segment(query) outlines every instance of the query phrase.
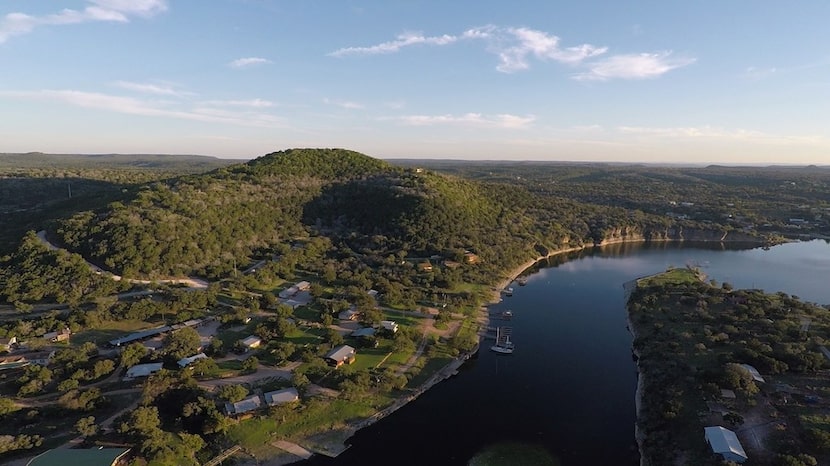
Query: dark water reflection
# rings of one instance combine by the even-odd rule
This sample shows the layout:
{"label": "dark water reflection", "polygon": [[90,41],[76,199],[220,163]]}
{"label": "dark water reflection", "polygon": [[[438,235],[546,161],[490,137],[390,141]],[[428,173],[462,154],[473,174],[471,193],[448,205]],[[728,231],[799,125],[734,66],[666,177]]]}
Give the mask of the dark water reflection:
{"label": "dark water reflection", "polygon": [[466,464],[476,453],[491,444],[513,441],[540,446],[562,461],[562,465],[639,464],[634,440],[636,369],[630,356],[631,337],[627,330],[622,284],[638,277],[660,272],[670,267],[697,266],[717,282],[729,281],[737,288],[760,288],[770,292],[784,291],[810,301],[830,304],[830,287],[826,287],[830,263],[830,246],[822,241],[780,245],[769,250],[741,249],[739,245],[658,243],[619,244],[553,257],[530,274],[526,286],[515,286],[514,296],[493,307],[497,310],[511,309],[515,315],[511,323],[517,348],[513,356],[500,356],[486,350],[463,367],[460,375],[442,383],[386,419],[358,432],[352,439],[352,447],[335,460],[316,458],[304,463],[318,465],[365,465],[369,464],[432,465]]}

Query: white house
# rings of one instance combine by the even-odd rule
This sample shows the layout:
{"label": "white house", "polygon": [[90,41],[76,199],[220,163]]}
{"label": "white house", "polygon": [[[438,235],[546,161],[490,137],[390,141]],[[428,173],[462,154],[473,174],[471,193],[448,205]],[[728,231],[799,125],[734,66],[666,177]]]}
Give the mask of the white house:
{"label": "white house", "polygon": [[180,368],[184,368],[188,366],[194,362],[200,359],[205,359],[207,358],[206,354],[202,353],[198,353],[198,354],[188,357],[181,359],[177,362]]}
{"label": "white house", "polygon": [[125,379],[130,379],[140,377],[145,377],[157,372],[162,369],[162,363],[149,363],[145,364],[140,364],[130,367],[127,371],[125,375]]}
{"label": "white house", "polygon": [[731,461],[738,463],[742,463],[746,461],[748,457],[745,451],[735,433],[732,431],[720,426],[704,427],[705,435],[705,439],[712,449],[713,453],[717,454],[722,456],[724,460]]}
{"label": "white house", "polygon": [[294,387],[265,393],[263,396],[268,405],[273,406],[293,402],[299,400],[299,394],[296,388],[292,388]]}

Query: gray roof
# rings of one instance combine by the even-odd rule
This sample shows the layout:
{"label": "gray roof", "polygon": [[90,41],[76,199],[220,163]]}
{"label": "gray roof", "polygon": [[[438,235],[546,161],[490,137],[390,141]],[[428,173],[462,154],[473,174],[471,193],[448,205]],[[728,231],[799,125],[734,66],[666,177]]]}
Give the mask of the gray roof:
{"label": "gray roof", "polygon": [[28,466],[111,466],[131,450],[128,448],[97,448],[79,449],[59,448],[49,450],[37,456],[25,464]]}
{"label": "gray roof", "polygon": [[753,365],[745,364],[740,364],[740,366],[747,370],[750,374],[752,377],[754,381],[765,383],[765,379],[761,376],[757,369],[752,366]]}
{"label": "gray roof", "polygon": [[325,356],[326,359],[331,359],[337,361],[345,361],[349,357],[355,355],[355,350],[353,347],[346,345],[341,346],[333,349],[328,353]]}
{"label": "gray roof", "polygon": [[296,388],[291,387],[284,389],[265,393],[264,396],[266,402],[270,405],[274,405],[286,403],[296,401],[299,399],[299,394]]}
{"label": "gray roof", "polygon": [[261,407],[262,401],[259,395],[253,395],[246,398],[235,403],[226,403],[225,407],[228,414],[239,414],[255,410]]}
{"label": "gray roof", "polygon": [[124,344],[158,335],[169,331],[173,328],[169,326],[164,326],[132,333],[109,341],[110,346],[119,346]]}
{"label": "gray roof", "polygon": [[207,357],[205,353],[199,353],[197,354],[189,357],[183,358],[178,361],[178,365],[183,368],[184,367],[186,367],[197,360],[202,359],[206,359]]}
{"label": "gray roof", "polygon": [[360,337],[373,336],[376,332],[374,328],[370,327],[365,327],[356,330],[351,333],[351,336],[356,337]]}
{"label": "gray roof", "polygon": [[706,440],[710,445],[714,453],[721,454],[731,454],[746,459],[748,458],[742,446],[735,433],[732,431],[720,426],[712,426],[704,428]]}
{"label": "gray roof", "polygon": [[147,364],[141,364],[130,367],[126,372],[125,377],[130,378],[147,376],[153,373],[161,370],[163,365],[162,363],[149,363]]}
{"label": "gray roof", "polygon": [[245,346],[250,347],[254,345],[261,344],[262,342],[261,338],[258,337],[258,336],[252,335],[242,340],[241,343]]}

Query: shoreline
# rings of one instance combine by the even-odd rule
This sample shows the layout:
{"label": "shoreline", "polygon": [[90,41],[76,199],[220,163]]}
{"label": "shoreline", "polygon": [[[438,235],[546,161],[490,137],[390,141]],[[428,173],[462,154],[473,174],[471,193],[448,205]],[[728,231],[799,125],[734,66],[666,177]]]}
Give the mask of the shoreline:
{"label": "shoreline", "polygon": [[[335,448],[317,448],[304,446],[311,451],[324,456],[335,457],[351,446],[344,443],[358,431],[375,423],[393,413],[415,399],[438,383],[449,378],[455,374],[457,370],[475,351],[461,354],[439,370],[429,379],[407,396],[398,399],[389,406],[379,411],[370,417],[347,425],[335,430],[345,435],[343,443]],[[621,238],[601,242],[597,244],[588,244],[555,250],[527,261],[513,268],[492,289],[491,299],[480,307],[477,323],[486,327],[490,325],[489,307],[500,302],[502,293],[507,287],[527,270],[542,261],[558,255],[614,244],[627,243],[668,242],[678,242],[690,241],[683,239],[670,239]],[[635,408],[638,420],[642,404],[642,394],[644,382],[643,375],[637,362],[638,381],[635,396]],[[640,455],[640,462],[641,466],[645,465],[642,453],[642,444],[644,437],[638,428],[635,419],[635,437]],[[629,331],[632,335],[632,353],[640,357],[633,348],[633,341],[636,337],[636,332],[633,327],[628,312],[626,299],[626,318]],[[632,283],[636,286],[637,281],[644,277],[639,277],[627,283]],[[728,241],[711,241],[701,240],[705,242],[730,242]],[[763,242],[758,240],[758,247],[763,246]],[[480,350],[480,344],[475,350]]]}

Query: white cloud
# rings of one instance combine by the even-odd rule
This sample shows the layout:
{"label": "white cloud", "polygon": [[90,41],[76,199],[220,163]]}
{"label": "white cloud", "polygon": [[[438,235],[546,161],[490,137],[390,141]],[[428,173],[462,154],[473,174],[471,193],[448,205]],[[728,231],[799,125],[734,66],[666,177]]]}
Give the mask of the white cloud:
{"label": "white cloud", "polygon": [[735,141],[762,144],[816,144],[826,140],[826,138],[817,136],[796,136],[771,134],[756,130],[744,129],[729,129],[704,125],[705,126],[673,127],[641,127],[623,126],[617,127],[617,131],[621,134],[634,137],[641,136],[651,139],[678,139],[700,141]]}
{"label": "white cloud", "polygon": [[323,102],[328,105],[332,105],[347,109],[362,109],[366,107],[359,103],[348,101],[339,100],[335,100],[324,98]]}
{"label": "white cloud", "polygon": [[499,56],[501,63],[496,67],[500,71],[509,73],[529,68],[528,58],[533,57],[542,61],[550,60],[567,64],[576,64],[588,58],[602,54],[607,51],[607,47],[598,47],[588,44],[565,48],[559,46],[560,38],[541,31],[525,28],[509,28],[501,30],[502,38],[490,48]]}
{"label": "white cloud", "polygon": [[467,113],[462,115],[412,115],[393,118],[402,122],[407,125],[415,126],[455,125],[462,126],[515,129],[526,127],[536,120],[534,116],[520,116],[507,114],[489,115],[485,115],[478,113]]}
{"label": "white cloud", "polygon": [[0,43],[6,42],[11,37],[30,33],[37,27],[42,26],[76,24],[88,22],[102,21],[115,22],[129,22],[131,16],[148,18],[154,15],[167,10],[167,0],[87,0],[87,6],[82,10],[64,9],[57,13],[40,16],[33,16],[18,12],[9,13],[0,20]]}
{"label": "white cloud", "polygon": [[370,46],[347,47],[339,49],[329,54],[331,56],[340,57],[352,55],[371,55],[397,53],[406,47],[414,45],[448,45],[462,40],[484,42],[488,51],[497,55],[500,60],[497,70],[509,73],[529,68],[529,57],[543,61],[550,60],[567,64],[576,64],[588,58],[605,53],[608,49],[587,44],[564,48],[560,47],[560,38],[542,31],[526,28],[507,28],[489,25],[467,29],[459,36],[455,35],[427,36],[420,33],[408,33],[400,35],[394,40]]}
{"label": "white cloud", "polygon": [[51,102],[60,102],[78,107],[94,109],[126,114],[154,117],[160,117],[258,127],[285,127],[284,122],[279,118],[271,114],[242,111],[230,111],[221,109],[200,107],[190,108],[186,104],[178,102],[143,100],[135,98],[92,92],[72,90],[47,90],[33,91],[0,91],[0,97],[4,97]]}
{"label": "white cloud", "polygon": [[116,81],[114,85],[123,89],[143,93],[157,95],[177,96],[192,95],[191,93],[177,90],[172,85],[166,84],[139,83],[127,81]]}
{"label": "white cloud", "polygon": [[259,65],[273,63],[269,60],[264,58],[258,57],[245,57],[234,60],[227,65],[234,68],[242,68],[254,66]]}
{"label": "white cloud", "polygon": [[604,81],[612,79],[646,79],[659,77],[672,70],[689,65],[695,62],[695,58],[672,57],[671,50],[658,53],[647,53],[618,55],[609,57],[603,60],[596,61],[588,64],[588,71],[574,76],[575,80],[594,81]]}
{"label": "white cloud", "polygon": [[435,36],[429,37],[419,33],[405,33],[398,36],[395,40],[371,46],[363,47],[350,47],[342,48],[330,53],[329,56],[339,57],[351,55],[371,55],[395,53],[406,47],[419,44],[434,45],[445,45],[453,43],[459,39],[455,36],[449,35]]}

